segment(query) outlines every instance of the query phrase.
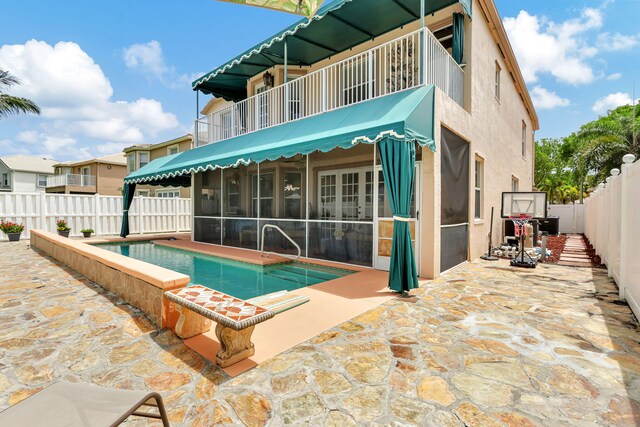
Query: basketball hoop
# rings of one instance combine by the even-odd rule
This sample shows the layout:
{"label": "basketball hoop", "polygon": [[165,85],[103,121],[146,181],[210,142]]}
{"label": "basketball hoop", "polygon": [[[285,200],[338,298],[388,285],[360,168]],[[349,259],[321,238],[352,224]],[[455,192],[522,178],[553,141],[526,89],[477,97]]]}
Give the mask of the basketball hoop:
{"label": "basketball hoop", "polygon": [[[509,218],[514,224],[514,235],[518,238],[520,245],[519,251],[514,259],[512,259],[510,264],[513,266],[528,268],[535,268],[537,263],[526,251],[525,249],[526,227],[533,218],[532,216],[522,213],[523,214],[509,216]],[[524,259],[526,255],[528,259]]]}

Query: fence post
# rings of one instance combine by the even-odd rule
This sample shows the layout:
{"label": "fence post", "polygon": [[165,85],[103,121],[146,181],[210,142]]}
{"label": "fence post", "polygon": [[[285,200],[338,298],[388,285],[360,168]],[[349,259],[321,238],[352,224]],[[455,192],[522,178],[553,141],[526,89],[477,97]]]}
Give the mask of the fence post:
{"label": "fence post", "polygon": [[623,162],[621,174],[621,216],[620,261],[620,271],[619,298],[624,301],[626,300],[626,289],[629,279],[629,264],[628,259],[632,251],[629,237],[632,227],[629,223],[628,213],[629,199],[628,201],[629,183],[629,169],[631,165],[635,160],[635,155],[628,154],[623,157]]}
{"label": "fence post", "polygon": [[101,216],[99,211],[100,207],[99,199],[100,195],[96,193],[94,196],[94,216],[95,234],[96,236],[100,235],[101,231],[100,228],[100,220]]}
{"label": "fence post", "polygon": [[39,206],[40,214],[40,226],[42,230],[46,230],[47,225],[46,222],[46,196],[47,198],[46,192],[42,191],[39,195],[39,202],[40,208]]}
{"label": "fence post", "polygon": [[138,201],[139,201],[138,217],[139,231],[138,229],[139,234],[144,234],[143,214],[144,204],[144,197],[140,196]]}
{"label": "fence post", "polygon": [[180,230],[179,222],[180,218],[179,211],[179,204],[180,198],[176,197],[172,200],[174,200],[175,223],[175,230],[177,234]]}

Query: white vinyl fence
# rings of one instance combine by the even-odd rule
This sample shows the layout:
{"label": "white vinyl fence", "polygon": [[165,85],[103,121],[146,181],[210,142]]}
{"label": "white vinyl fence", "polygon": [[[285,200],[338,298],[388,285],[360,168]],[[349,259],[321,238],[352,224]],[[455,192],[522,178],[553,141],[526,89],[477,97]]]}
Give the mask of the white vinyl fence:
{"label": "white vinyl fence", "polygon": [[584,204],[568,204],[566,205],[549,205],[548,216],[554,216],[559,217],[559,233],[570,234],[576,233],[580,234],[584,233]]}
{"label": "white vinyl fence", "polygon": [[[0,219],[24,224],[25,228],[21,238],[28,238],[30,229],[43,229],[52,232],[56,232],[56,220],[65,219],[72,230],[70,236],[81,236],[81,229],[93,229],[96,235],[116,235],[120,233],[123,207],[122,196],[83,195],[49,194],[43,193],[0,193]],[[191,199],[135,197],[129,213],[131,234],[191,231]],[[5,236],[1,233],[1,240],[6,240]]]}
{"label": "white vinyl fence", "polygon": [[623,158],[622,172],[618,169],[613,169],[605,184],[600,184],[598,189],[585,201],[585,233],[608,270],[609,276],[613,277],[619,288],[620,299],[627,301],[637,317],[640,318],[640,246],[640,178],[640,162],[633,163],[635,159],[633,155],[628,155]]}

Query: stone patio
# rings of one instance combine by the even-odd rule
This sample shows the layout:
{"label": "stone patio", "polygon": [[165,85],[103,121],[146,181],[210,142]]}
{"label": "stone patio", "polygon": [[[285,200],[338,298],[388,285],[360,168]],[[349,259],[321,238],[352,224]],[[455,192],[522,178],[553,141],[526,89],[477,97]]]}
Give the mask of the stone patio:
{"label": "stone patio", "polygon": [[[0,410],[57,380],[81,381],[117,387],[158,390],[163,394],[173,425],[279,425],[296,423],[343,426],[356,425],[513,426],[591,426],[600,425],[637,426],[640,422],[640,333],[628,307],[616,302],[617,289],[605,271],[544,264],[533,270],[513,270],[506,262],[466,264],[427,284],[407,299],[395,299],[286,352],[233,379],[182,344],[170,331],[156,331],[142,313],[73,272],[21,244],[0,243],[0,323],[4,326],[0,333]],[[146,425],[146,421],[133,420],[127,425]]]}

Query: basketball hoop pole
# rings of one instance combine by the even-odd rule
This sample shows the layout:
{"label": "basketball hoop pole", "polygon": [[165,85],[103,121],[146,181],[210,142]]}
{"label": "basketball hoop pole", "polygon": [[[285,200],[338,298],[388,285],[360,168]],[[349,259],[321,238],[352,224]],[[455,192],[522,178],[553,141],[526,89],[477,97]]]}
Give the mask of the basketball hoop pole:
{"label": "basketball hoop pole", "polygon": [[494,207],[492,207],[491,209],[491,213],[490,232],[488,238],[489,236],[488,250],[486,254],[480,257],[481,259],[489,261],[496,261],[499,259],[498,258],[492,255],[492,232],[493,228],[494,212]]}
{"label": "basketball hoop pole", "polygon": [[[509,218],[514,222],[514,230],[519,229],[519,241],[520,245],[518,254],[516,256],[510,263],[511,266],[521,267],[528,268],[536,268],[537,262],[526,252],[525,247],[526,226],[532,218],[523,214],[521,216],[517,217],[513,217]],[[525,255],[527,256],[528,260],[525,260]]]}

